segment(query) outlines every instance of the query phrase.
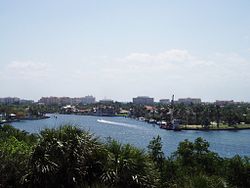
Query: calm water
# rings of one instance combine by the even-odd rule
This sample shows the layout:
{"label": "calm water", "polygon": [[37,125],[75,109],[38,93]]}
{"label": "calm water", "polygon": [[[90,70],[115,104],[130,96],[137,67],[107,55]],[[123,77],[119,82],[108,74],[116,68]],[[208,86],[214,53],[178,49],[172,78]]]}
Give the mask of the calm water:
{"label": "calm water", "polygon": [[162,139],[164,152],[168,155],[176,150],[179,142],[185,139],[193,140],[198,137],[202,137],[210,142],[210,149],[218,153],[222,156],[230,157],[238,154],[244,156],[250,156],[250,130],[232,131],[212,131],[208,132],[202,131],[181,131],[179,132],[167,131],[147,123],[138,121],[132,119],[120,117],[99,117],[91,116],[69,115],[60,115],[56,114],[57,118],[56,119],[52,114],[50,119],[16,122],[11,124],[15,127],[32,133],[36,133],[45,128],[57,127],[63,124],[69,123],[73,125],[76,125],[83,129],[88,130],[103,139],[109,136],[124,143],[129,143],[142,148],[146,148],[150,140],[155,136],[160,135]]}

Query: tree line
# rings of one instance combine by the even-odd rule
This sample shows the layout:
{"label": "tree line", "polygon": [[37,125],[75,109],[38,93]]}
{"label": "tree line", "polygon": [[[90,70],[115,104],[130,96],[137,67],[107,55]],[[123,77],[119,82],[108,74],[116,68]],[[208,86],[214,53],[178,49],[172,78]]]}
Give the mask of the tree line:
{"label": "tree line", "polygon": [[156,188],[172,188],[176,187],[193,188],[200,188],[245,187],[250,187],[250,162],[248,157],[235,156],[231,158],[224,158],[209,150],[209,143],[202,138],[198,138],[193,142],[186,140],[180,142],[176,151],[169,156],[165,156],[162,150],[162,142],[159,136],[152,139],[149,144],[147,150],[143,150],[135,147],[129,144],[123,144],[109,137],[106,141],[100,141],[100,139],[94,135],[77,127],[66,125],[58,128],[42,130],[39,134],[30,134],[24,131],[19,130],[9,125],[1,125],[0,130],[0,187],[41,187],[45,188],[56,187],[72,187],[103,188],[107,187],[116,188],[137,188],[141,187]]}
{"label": "tree line", "polygon": [[[222,106],[223,105],[218,105],[211,103],[205,103],[201,104],[191,104],[187,105],[183,104],[174,104],[174,110],[173,114],[176,119],[181,119],[183,124],[194,125],[200,125],[209,126],[213,121],[218,127],[222,124],[226,124],[230,126],[242,123],[250,124],[250,103],[229,104]],[[131,105],[130,108],[131,112],[130,116],[135,117],[144,117],[147,119],[151,119],[170,121],[170,109],[173,107],[170,105],[163,105],[159,104],[155,105],[153,109],[149,110],[143,105]]]}

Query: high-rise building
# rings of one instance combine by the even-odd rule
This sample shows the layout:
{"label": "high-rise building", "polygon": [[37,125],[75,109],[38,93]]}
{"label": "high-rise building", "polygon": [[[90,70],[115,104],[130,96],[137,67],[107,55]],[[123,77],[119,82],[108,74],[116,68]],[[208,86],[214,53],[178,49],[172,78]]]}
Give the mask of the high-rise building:
{"label": "high-rise building", "polygon": [[96,101],[95,97],[91,96],[92,95],[87,95],[89,96],[86,96],[82,98],[81,99],[81,103],[84,104],[92,104],[96,102]]}
{"label": "high-rise building", "polygon": [[0,98],[0,103],[5,104],[15,104],[20,103],[20,98],[14,97],[7,97],[3,98]]}
{"label": "high-rise building", "polygon": [[66,97],[43,97],[38,101],[41,103],[43,103],[49,105],[55,104],[64,105],[76,105],[81,103],[84,104],[88,104],[95,103],[95,97],[91,96],[87,96],[85,97],[74,98]]}
{"label": "high-rise building", "polygon": [[47,104],[48,105],[55,104],[59,104],[60,102],[58,97],[43,97],[37,102]]}

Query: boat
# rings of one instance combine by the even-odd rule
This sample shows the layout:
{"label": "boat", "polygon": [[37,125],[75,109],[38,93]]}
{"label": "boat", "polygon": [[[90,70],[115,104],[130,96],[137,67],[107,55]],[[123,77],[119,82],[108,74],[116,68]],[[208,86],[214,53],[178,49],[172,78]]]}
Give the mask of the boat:
{"label": "boat", "polygon": [[160,128],[168,130],[181,131],[180,125],[181,121],[178,119],[174,119],[174,94],[172,97],[170,112],[169,111],[170,117],[170,122],[165,122],[160,124]]}
{"label": "boat", "polygon": [[172,123],[172,130],[177,131],[181,131],[180,125],[181,121],[182,120],[177,119],[173,119],[171,123]]}

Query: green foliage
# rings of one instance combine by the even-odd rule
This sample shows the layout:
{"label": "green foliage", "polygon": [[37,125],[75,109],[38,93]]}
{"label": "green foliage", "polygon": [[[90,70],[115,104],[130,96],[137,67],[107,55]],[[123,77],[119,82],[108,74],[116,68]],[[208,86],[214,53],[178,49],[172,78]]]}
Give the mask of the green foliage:
{"label": "green foliage", "polygon": [[95,137],[89,133],[85,132],[78,128],[70,126],[64,126],[57,129],[47,129],[41,132],[40,142],[36,147],[33,152],[29,163],[30,169],[24,180],[25,180],[26,185],[33,187],[59,187],[63,186],[70,187],[75,187],[94,184],[102,173],[102,167],[105,162],[106,158],[105,150]]}
{"label": "green foliage", "polygon": [[37,142],[37,135],[35,134],[30,134],[25,131],[22,130],[22,131],[13,127],[10,125],[4,125],[0,126],[0,141],[3,141],[9,138],[10,137],[15,137],[17,140],[26,142],[28,144],[32,145]]}
{"label": "green foliage", "polygon": [[244,188],[246,187],[250,187],[250,158],[244,157],[246,158],[239,157],[241,156],[236,155],[236,156],[230,159],[227,159],[225,162],[225,169],[226,175],[228,180],[231,185]]}
{"label": "green foliage", "polygon": [[180,143],[178,148],[175,154],[175,158],[176,157],[178,162],[182,165],[187,172],[192,174],[205,173],[209,175],[216,174],[218,174],[221,167],[221,163],[222,159],[216,153],[212,152],[208,149],[209,147],[209,143],[205,140],[204,140],[200,137],[194,141],[194,143],[187,140],[184,140],[186,141]]}
{"label": "green foliage", "polygon": [[225,188],[227,187],[226,182],[223,180],[224,179],[216,176],[212,176],[210,177],[203,175],[199,175],[197,176],[192,177],[184,182],[184,183],[183,187],[192,188]]}
{"label": "green foliage", "polygon": [[149,154],[152,159],[155,163],[157,167],[157,168],[161,169],[163,165],[165,157],[164,158],[164,154],[162,150],[162,146],[161,137],[158,135],[155,139],[155,137],[149,142],[148,149]]}
{"label": "green foliage", "polygon": [[129,144],[122,144],[114,140],[110,139],[105,143],[101,143],[95,136],[76,127],[70,126],[63,126],[56,129],[46,129],[40,132],[39,136],[30,134],[5,125],[0,127],[0,187],[88,187],[103,188],[107,187],[120,188],[158,187],[163,188],[179,187],[182,188],[213,188],[236,187],[243,188],[250,187],[250,158],[237,156],[228,159],[219,157],[218,154],[209,150],[209,144],[206,140],[199,138],[192,142],[185,140],[179,144],[177,151],[167,158],[165,158],[162,148],[161,138],[158,136],[151,140],[148,147],[148,153]]}
{"label": "green foliage", "polygon": [[[175,104],[174,111],[174,118],[182,120],[183,124],[190,125],[201,125],[205,128],[209,128],[212,122],[216,122],[218,128],[221,123],[226,124],[232,126],[239,124],[241,122],[245,122],[246,124],[250,124],[250,103],[225,104],[224,106],[210,103],[211,104],[192,104],[188,105],[180,104]],[[131,112],[130,117],[144,117],[147,119],[153,118],[159,121],[163,120],[170,121],[170,116],[169,111],[171,107],[170,105],[155,105],[156,110],[152,112],[145,109],[143,105],[132,105],[130,112]]]}
{"label": "green foliage", "polygon": [[109,152],[109,161],[106,167],[106,172],[102,176],[102,180],[108,185],[114,187],[119,187],[123,188],[130,187],[155,187],[157,182],[157,173],[153,173],[154,171],[151,163],[148,159],[143,150],[138,149],[128,144],[123,145],[118,142],[114,140],[108,140],[106,147]]}
{"label": "green foliage", "polygon": [[[11,132],[15,134],[8,133],[8,134],[9,135],[3,134],[7,132],[2,132],[2,128],[0,131],[2,136],[4,136],[4,139],[1,139],[0,144],[0,187],[19,187],[21,186],[20,182],[21,178],[26,171],[27,171],[27,167],[28,159],[32,150],[32,147],[30,147],[30,143],[28,143],[25,141],[30,139],[24,139],[29,136],[24,137],[23,133],[21,136],[16,133],[18,132]],[[19,140],[18,139],[14,136],[18,136]],[[21,138],[23,138],[23,140],[20,139]]]}

